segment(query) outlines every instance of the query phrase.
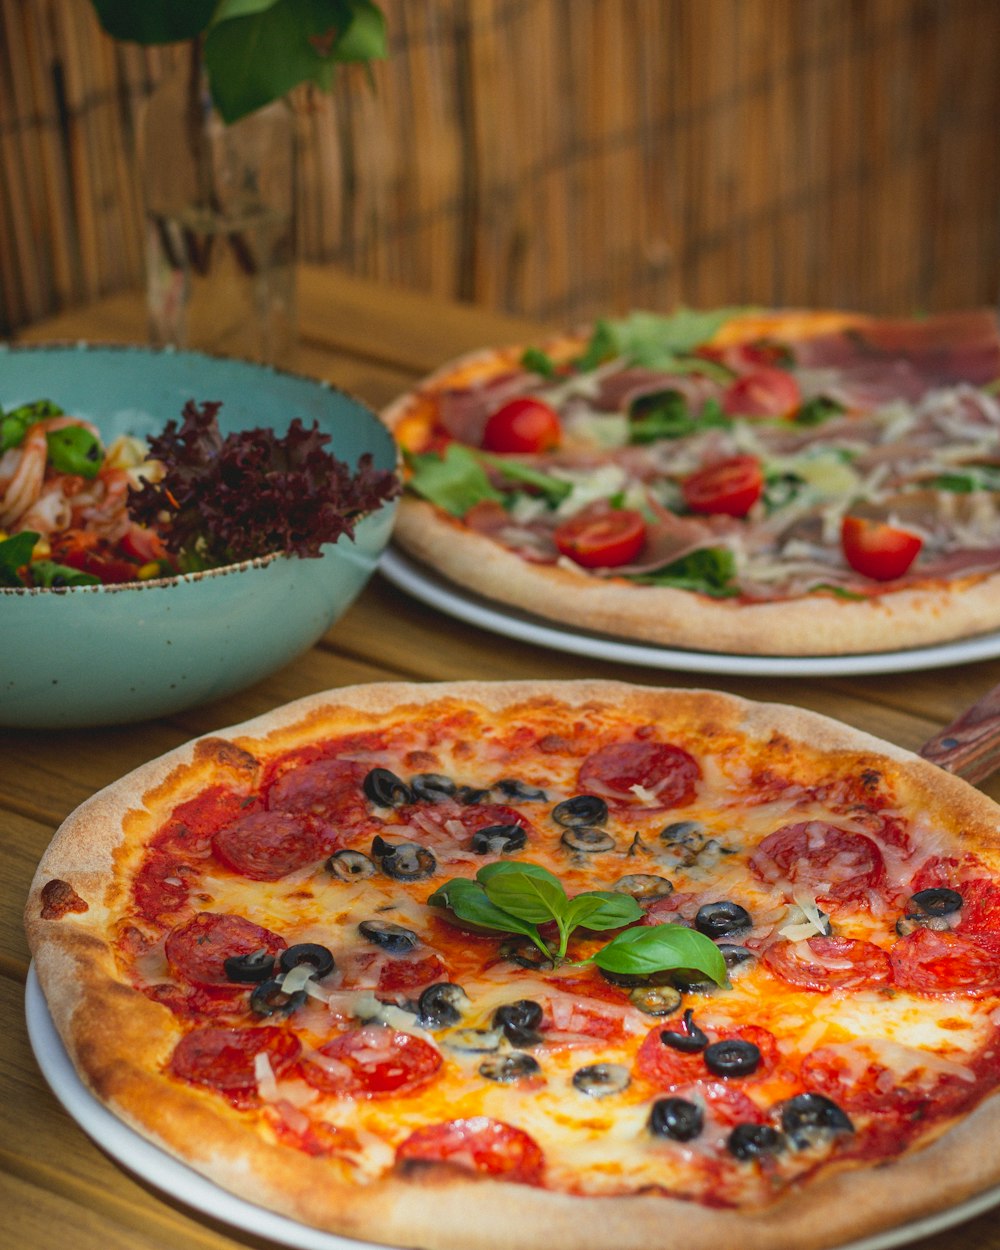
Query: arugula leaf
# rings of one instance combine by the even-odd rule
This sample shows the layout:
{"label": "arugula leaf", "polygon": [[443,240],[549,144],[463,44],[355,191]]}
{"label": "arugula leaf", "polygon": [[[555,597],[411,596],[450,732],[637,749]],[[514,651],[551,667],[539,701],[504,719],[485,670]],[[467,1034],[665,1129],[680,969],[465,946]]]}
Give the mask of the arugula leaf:
{"label": "arugula leaf", "polygon": [[[599,320],[596,324],[591,339],[576,366],[582,370],[592,369],[607,360],[620,357],[630,364],[658,370],[670,370],[678,367],[678,357],[686,357],[696,348],[709,340],[724,323],[745,310],[740,308],[728,308],[700,311],[681,307],[671,316],[639,311],[619,320]],[[701,361],[699,371],[711,372],[720,368],[712,362]]]}
{"label": "arugula leaf", "polygon": [[557,376],[557,367],[551,357],[541,349],[528,347],[522,354],[520,364],[525,370],[534,372],[547,379],[552,380]]}
{"label": "arugula leaf", "polygon": [[697,931],[675,923],[628,929],[619,934],[587,960],[608,971],[619,973],[642,974],[673,968],[696,969],[723,987],[729,982],[724,958],[715,943]]}
{"label": "arugula leaf", "polygon": [[552,505],[556,506],[570,495],[573,488],[571,483],[554,477],[530,466],[486,452],[477,452],[476,458],[494,468],[503,476],[513,481],[518,481],[537,487]]}
{"label": "arugula leaf", "polygon": [[663,438],[679,438],[710,428],[731,428],[733,423],[724,413],[716,400],[708,400],[697,415],[690,412],[684,396],[676,390],[668,389],[639,397],[630,407],[629,441],[634,444],[644,444]]}
{"label": "arugula leaf", "polygon": [[939,475],[932,479],[929,484],[933,489],[958,493],[971,493],[982,490],[989,491],[1000,491],[1000,469],[990,466],[970,466],[962,471],[955,471]]}
{"label": "arugula leaf", "polygon": [[0,586],[13,587],[20,587],[26,584],[18,571],[30,562],[33,549],[40,536],[37,532],[24,530],[0,542]]}
{"label": "arugula leaf", "polygon": [[855,601],[860,601],[865,600],[868,596],[850,590],[844,587],[835,584],[823,583],[818,583],[808,588],[808,593],[826,593],[841,599]]}
{"label": "arugula leaf", "polygon": [[634,575],[629,579],[640,584],[666,586],[701,593],[716,598],[732,597],[739,594],[739,589],[733,583],[735,576],[735,556],[728,547],[706,547],[697,550],[661,568],[645,574]]}
{"label": "arugula leaf", "polygon": [[435,453],[406,454],[406,462],[413,472],[407,484],[412,489],[433,503],[456,516],[462,517],[477,503],[488,500],[502,503],[505,497],[492,484],[483,466],[473,452],[457,443],[451,443],[445,449],[443,456]]}

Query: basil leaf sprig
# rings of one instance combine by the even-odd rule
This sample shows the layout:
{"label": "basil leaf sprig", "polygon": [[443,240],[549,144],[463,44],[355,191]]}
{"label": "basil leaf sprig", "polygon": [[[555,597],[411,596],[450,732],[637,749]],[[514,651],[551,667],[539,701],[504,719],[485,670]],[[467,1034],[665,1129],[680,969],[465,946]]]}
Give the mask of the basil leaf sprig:
{"label": "basil leaf sprig", "polygon": [[[569,898],[559,878],[544,868],[531,862],[499,861],[480,868],[475,879],[454,878],[437,889],[427,901],[432,905],[450,909],[458,919],[489,929],[526,936],[556,965],[565,962],[570,936],[581,925],[592,931],[624,929],[581,964],[592,963],[609,971],[640,974],[676,968],[698,970],[722,986],[727,980],[725,962],[715,943],[697,931],[673,924],[623,929],[643,916],[643,910],[632,896],[610,891],[587,891]],[[560,936],[554,953],[539,934],[538,925],[554,922]]]}

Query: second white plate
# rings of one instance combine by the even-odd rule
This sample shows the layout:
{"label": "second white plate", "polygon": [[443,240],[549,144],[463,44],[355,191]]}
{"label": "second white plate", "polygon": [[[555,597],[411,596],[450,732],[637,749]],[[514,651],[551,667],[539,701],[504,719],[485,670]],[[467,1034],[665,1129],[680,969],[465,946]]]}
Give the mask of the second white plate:
{"label": "second white plate", "polygon": [[676,671],[742,676],[770,676],[789,677],[844,676],[913,671],[1000,657],[1000,631],[959,641],[898,651],[837,656],[771,656],[723,654],[637,643],[549,622],[466,591],[393,547],[385,552],[378,568],[390,582],[419,600],[455,618],[508,637],[589,658]]}

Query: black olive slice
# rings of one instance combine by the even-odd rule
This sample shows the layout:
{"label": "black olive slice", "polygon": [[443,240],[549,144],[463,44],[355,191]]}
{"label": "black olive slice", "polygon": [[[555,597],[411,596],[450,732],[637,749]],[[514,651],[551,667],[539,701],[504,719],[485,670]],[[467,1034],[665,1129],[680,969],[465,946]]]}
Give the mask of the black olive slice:
{"label": "black olive slice", "polygon": [[595,795],[581,794],[562,801],[554,807],[551,814],[553,819],[559,824],[569,828],[590,826],[604,824],[608,818],[608,804],[601,798]]}
{"label": "black olive slice", "polygon": [[377,868],[372,860],[362,852],[354,850],[346,849],[335,852],[326,862],[326,869],[334,876],[341,880],[360,880],[373,876]]}
{"label": "black olive slice", "polygon": [[500,1083],[509,1084],[537,1075],[541,1070],[537,1060],[523,1052],[515,1051],[502,1055],[491,1056],[480,1064],[478,1071],[481,1076]]}
{"label": "black olive slice", "polygon": [[755,1044],[740,1038],[728,1038],[711,1043],[704,1048],[703,1057],[707,1068],[716,1075],[724,1077],[749,1075],[756,1071],[761,1061],[761,1052]]}
{"label": "black olive slice", "polygon": [[491,1022],[494,1028],[500,1028],[509,1042],[516,1046],[536,1046],[542,1039],[536,1028],[541,1022],[543,1015],[542,1006],[533,1000],[523,999],[498,1007],[493,1014]]}
{"label": "black olive slice", "polygon": [[766,1154],[774,1154],[781,1150],[785,1140],[778,1130],[768,1124],[741,1123],[734,1128],[727,1139],[727,1148],[734,1157],[742,1161],[748,1161]]}
{"label": "black olive slice", "polygon": [[469,1000],[461,986],[448,982],[437,982],[424,989],[419,998],[417,1016],[421,1026],[431,1031],[446,1028],[457,1023],[461,1018],[463,1008],[468,1005]]}
{"label": "black olive slice", "polygon": [[800,1149],[807,1148],[835,1133],[854,1133],[854,1126],[848,1115],[835,1103],[825,1096],[815,1093],[805,1093],[793,1097],[783,1104],[781,1111],[781,1121],[782,1127],[794,1146]]}
{"label": "black olive slice", "polygon": [[498,792],[502,797],[515,802],[546,802],[548,797],[544,789],[524,782],[516,778],[504,778],[494,783],[492,789]]}
{"label": "black olive slice", "polygon": [[454,796],[457,802],[464,805],[475,805],[483,802],[489,798],[490,794],[489,789],[463,785],[457,788]]}
{"label": "black olive slice", "polygon": [[285,994],[278,980],[268,980],[256,986],[250,996],[250,1007],[256,1014],[266,1017],[274,1015],[290,1015],[306,1002],[307,995],[305,990],[298,990],[289,995]]}
{"label": "black olive slice", "polygon": [[582,1067],[575,1072],[572,1078],[573,1087],[580,1092],[592,1098],[601,1098],[622,1092],[630,1085],[630,1073],[624,1065],[608,1063],[596,1063]]}
{"label": "black olive slice", "polygon": [[937,916],[948,915],[959,910],[963,904],[963,899],[961,893],[948,888],[938,887],[921,890],[912,895],[908,903],[908,910],[911,905],[925,914]]}
{"label": "black olive slice", "polygon": [[359,923],[358,930],[363,937],[392,955],[405,955],[414,949],[419,943],[418,935],[411,930],[397,924],[375,920],[366,920]]}
{"label": "black olive slice", "polygon": [[669,824],[660,832],[659,839],[667,845],[680,845],[699,851],[705,842],[705,837],[700,823],[693,821],[682,821]]}
{"label": "black olive slice", "polygon": [[286,973],[299,965],[306,964],[314,969],[313,975],[318,979],[322,979],[334,970],[335,962],[332,952],[324,946],[316,943],[299,943],[289,947],[282,952],[279,958],[279,965],[282,971]]}
{"label": "black olive slice", "polygon": [[410,787],[416,799],[426,802],[435,803],[441,802],[455,794],[457,788],[455,782],[446,776],[433,773],[421,773],[410,777]]}
{"label": "black olive slice", "polygon": [[749,970],[757,961],[756,955],[745,947],[738,944],[718,942],[718,948],[724,959],[728,971],[738,973]]}
{"label": "black olive slice", "polygon": [[471,850],[477,854],[503,854],[524,847],[527,839],[525,829],[517,824],[486,826],[475,831],[471,841]]}
{"label": "black olive slice", "polygon": [[641,986],[632,990],[629,995],[630,1002],[645,1014],[656,1016],[666,1016],[672,1014],[680,1006],[682,999],[680,992],[672,986]]}
{"label": "black olive slice", "polygon": [[551,968],[553,964],[553,959],[544,955],[539,948],[530,938],[518,936],[506,939],[502,942],[499,951],[502,958],[523,968],[535,970]]}
{"label": "black olive slice", "polygon": [[693,1010],[689,1008],[684,1012],[683,1019],[684,1032],[679,1032],[672,1030],[665,1030],[660,1033],[661,1042],[666,1046],[684,1053],[696,1053],[705,1049],[709,1042],[708,1037],[693,1020]]}
{"label": "black olive slice", "polygon": [[393,772],[385,768],[375,767],[366,776],[363,783],[364,794],[376,805],[384,807],[397,807],[414,802],[414,794],[408,785]]}
{"label": "black olive slice", "polygon": [[711,938],[740,936],[753,928],[752,918],[745,908],[729,899],[705,904],[698,909],[695,919],[695,927],[698,931]]}
{"label": "black olive slice", "polygon": [[599,970],[601,977],[609,983],[626,988],[658,986],[671,986],[673,982],[673,970],[659,970],[643,973],[621,973],[601,968]]}
{"label": "black olive slice", "polygon": [[644,900],[665,897],[674,891],[673,883],[666,878],[654,874],[634,873],[620,877],[611,887],[613,891],[630,895],[638,900]]}
{"label": "black olive slice", "polygon": [[264,948],[246,954],[227,957],[224,962],[225,974],[230,981],[242,983],[257,983],[270,980],[275,964],[275,957]]}
{"label": "black olive slice", "polygon": [[376,860],[381,871],[395,880],[408,881],[422,880],[434,874],[437,868],[436,858],[430,850],[418,844],[410,842],[391,844],[378,835],[372,840],[372,855]]}
{"label": "black olive slice", "polygon": [[702,1109],[691,1101],[678,1097],[668,1097],[657,1100],[652,1106],[648,1123],[650,1132],[655,1136],[666,1137],[680,1141],[689,1141],[696,1137],[703,1131],[704,1117]]}
{"label": "black olive slice", "polygon": [[585,826],[574,826],[566,828],[561,838],[562,844],[574,851],[588,853],[598,853],[613,850],[616,844],[614,838],[604,830]]}
{"label": "black olive slice", "polygon": [[705,977],[695,969],[674,969],[671,974],[671,981],[674,986],[684,993],[691,995],[708,996],[715,995],[719,990],[719,986],[713,981]]}

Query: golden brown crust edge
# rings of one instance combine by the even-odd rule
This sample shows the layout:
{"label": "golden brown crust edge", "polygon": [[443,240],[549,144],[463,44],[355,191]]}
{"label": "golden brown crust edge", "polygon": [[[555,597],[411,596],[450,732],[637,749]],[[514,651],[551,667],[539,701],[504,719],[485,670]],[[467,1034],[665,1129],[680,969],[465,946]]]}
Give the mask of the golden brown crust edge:
{"label": "golden brown crust edge", "polygon": [[[900,1222],[931,1215],[996,1183],[1000,1117],[995,1096],[936,1143],[887,1167],[833,1173],[760,1213],[722,1211],[661,1197],[580,1198],[469,1178],[443,1166],[366,1187],[331,1180],[329,1165],[252,1138],[216,1098],[163,1080],[157,1074],[179,1032],[169,1011],[118,984],[104,939],[101,882],[106,887],[122,823],[149,795],[154,812],[202,783],[220,754],[214,734],[144,766],[102,792],[67,819],[40,865],[25,914],[38,974],[60,1033],[87,1084],[136,1130],[240,1196],[330,1231],[391,1244],[450,1250],[546,1250],[558,1237],[580,1250],[644,1250],[661,1242],[663,1227],[691,1250],[705,1250],[733,1237],[747,1250],[792,1250],[841,1244]],[[261,743],[279,751],[349,722],[401,708],[420,710],[443,700],[478,703],[489,711],[561,699],[572,706],[610,704],[626,719],[668,716],[683,728],[709,727],[714,735],[746,734],[750,741],[783,749],[802,743],[807,754],[846,752],[882,766],[934,810],[957,812],[970,839],[1000,847],[1000,812],[984,795],[915,756],[823,716],[783,705],[760,704],[710,691],[674,690],[604,681],[563,682],[379,684],[319,694],[224,731],[224,740],[249,751]],[[67,877],[92,906],[55,922],[39,920],[40,887],[52,876]]]}

